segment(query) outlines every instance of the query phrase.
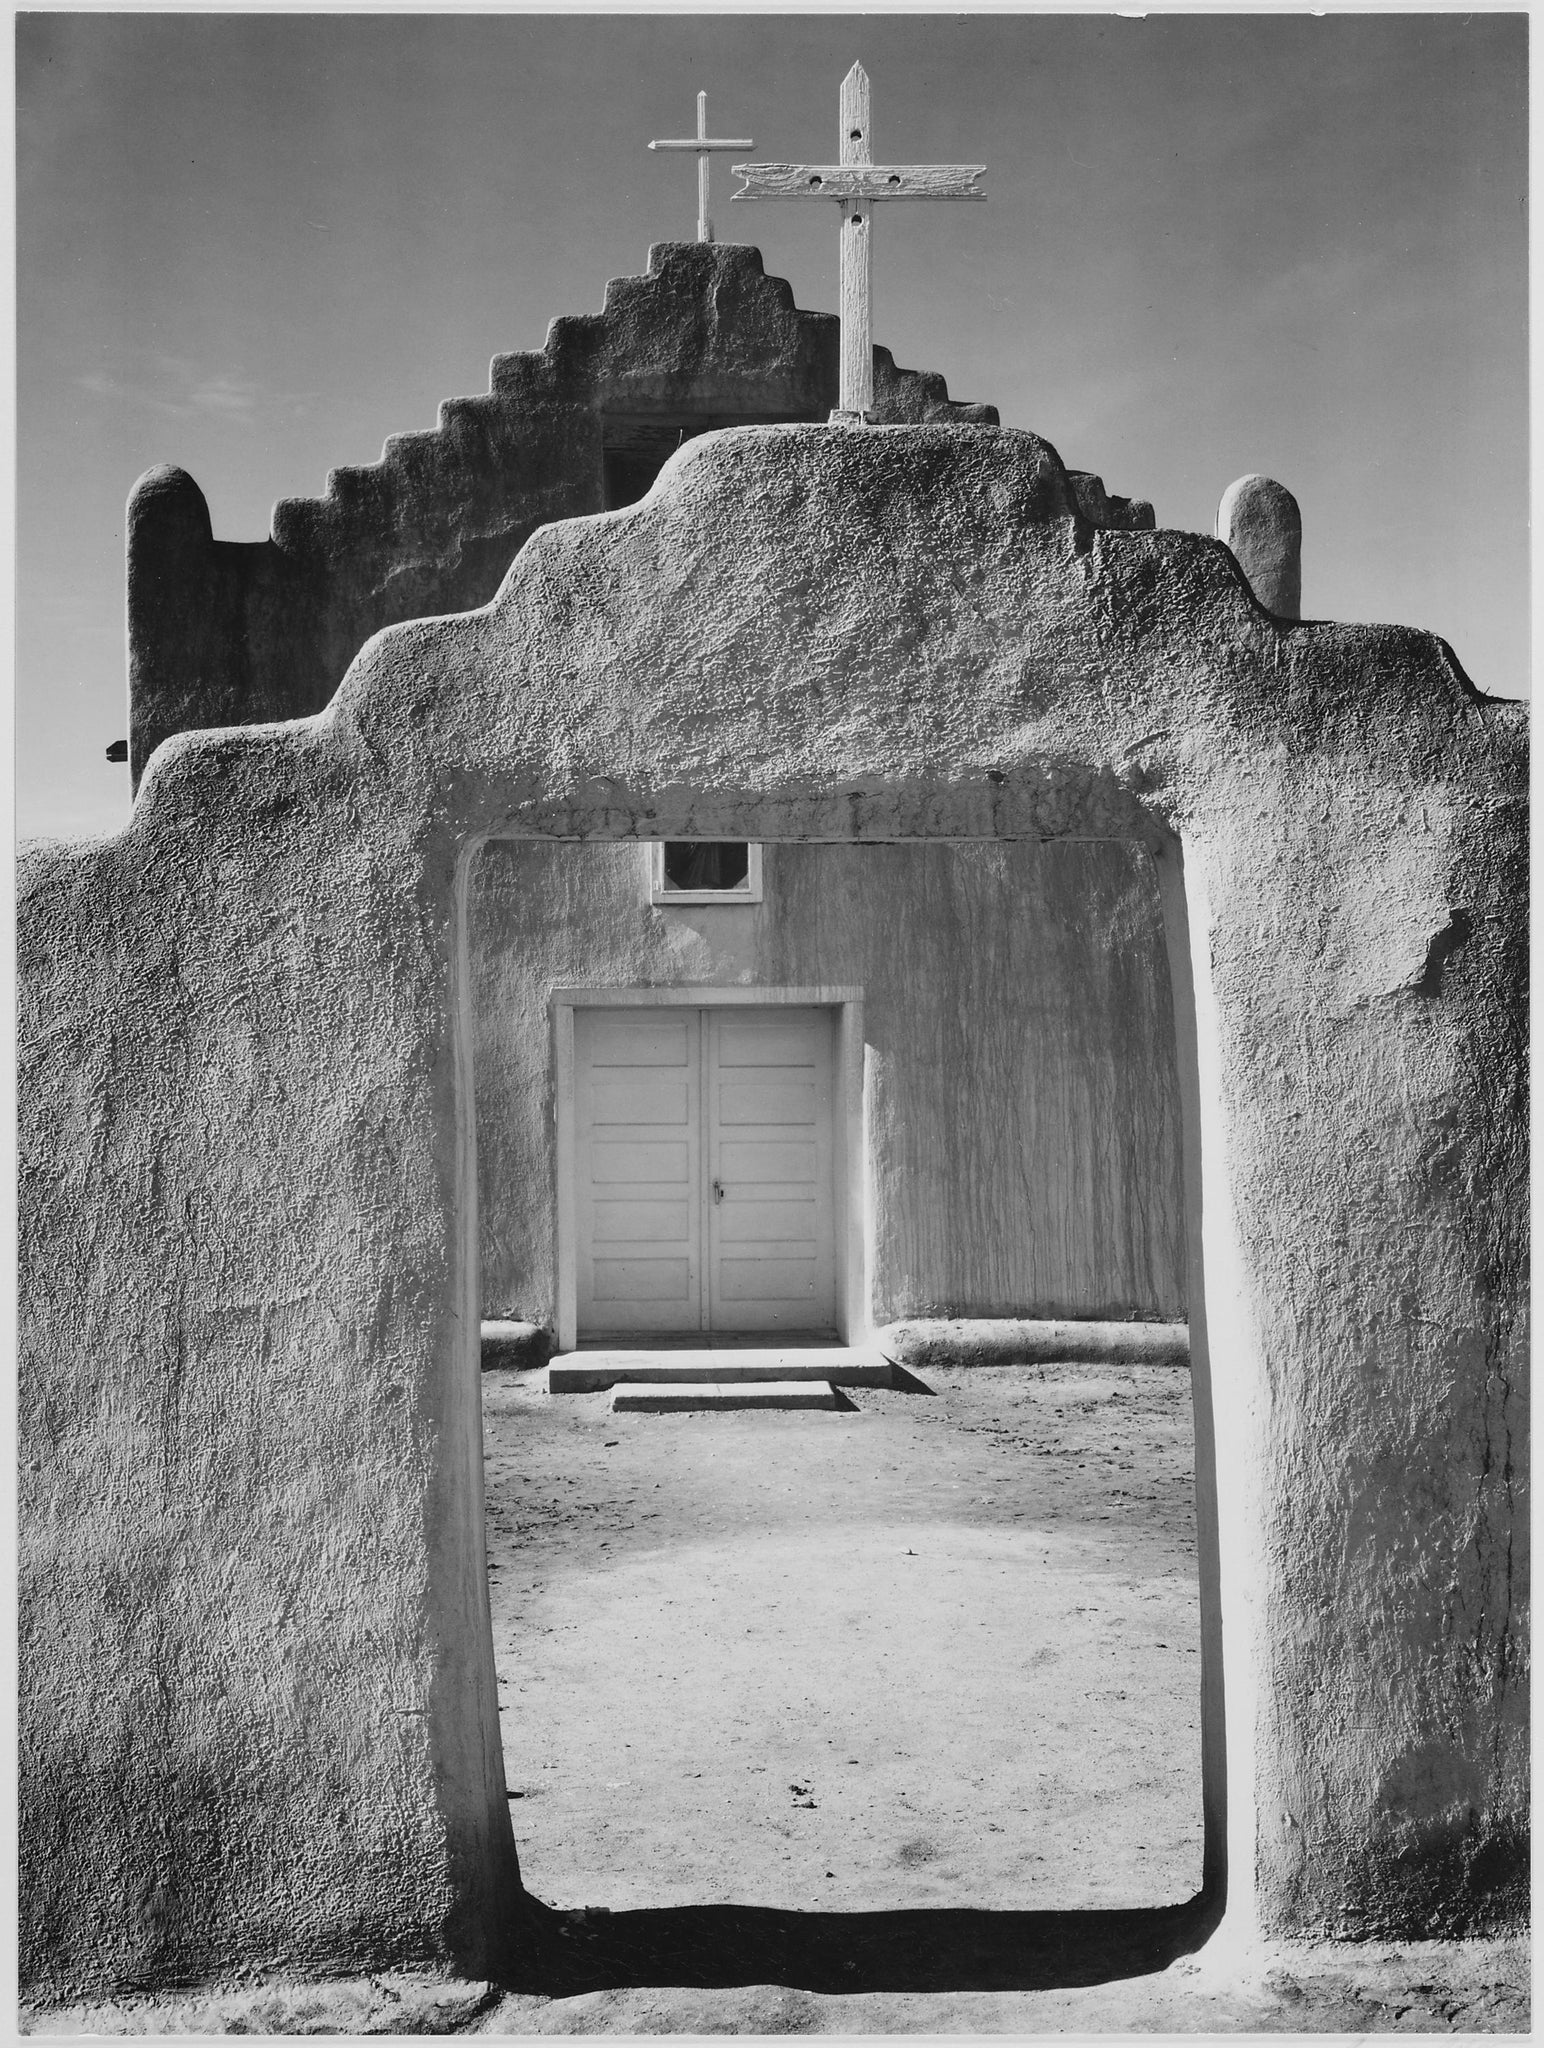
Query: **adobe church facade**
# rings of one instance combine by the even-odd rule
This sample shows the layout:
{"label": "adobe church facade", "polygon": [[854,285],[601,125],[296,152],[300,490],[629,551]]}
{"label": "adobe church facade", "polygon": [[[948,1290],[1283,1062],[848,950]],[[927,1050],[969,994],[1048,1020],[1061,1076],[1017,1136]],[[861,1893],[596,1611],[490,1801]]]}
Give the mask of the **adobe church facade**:
{"label": "adobe church facade", "polygon": [[[794,392],[829,343],[742,250],[668,251],[601,316],[497,375],[533,392],[533,432],[588,452],[560,489],[492,400],[277,521],[273,547],[222,555],[187,481],[162,473],[137,492],[130,540],[139,797],[120,834],[28,849],[21,862],[19,1544],[21,1977],[39,1997],[204,1980],[252,1969],[316,1976],[409,1963],[491,1975],[536,1939],[510,1832],[488,1609],[481,1480],[479,1318],[490,1306],[534,1321],[647,1298],[669,1275],[583,1276],[575,1222],[614,1198],[625,1234],[682,1201],[723,1217],[724,1143],[763,1147],[757,1207],[819,1201],[777,1146],[830,1159],[833,1315],[1186,1314],[1195,1394],[1207,1894],[1243,1932],[1421,1936],[1515,1926],[1527,1910],[1526,724],[1521,707],[1482,698],[1430,634],[1297,621],[1263,610],[1227,549],[1109,501],[1035,436],[950,410],[940,388],[882,371],[901,413],[864,427],[790,418],[687,437],[644,497],[600,517],[606,489],[605,406],[572,399],[615,319],[645,347],[650,293],[673,285],[704,407]],[[673,902],[650,847],[758,847],[760,901],[720,902]],[[720,1225],[688,1298],[708,1320],[739,1285]],[[749,300],[787,341],[734,384]],[[662,1147],[698,1176],[663,1194]]]}

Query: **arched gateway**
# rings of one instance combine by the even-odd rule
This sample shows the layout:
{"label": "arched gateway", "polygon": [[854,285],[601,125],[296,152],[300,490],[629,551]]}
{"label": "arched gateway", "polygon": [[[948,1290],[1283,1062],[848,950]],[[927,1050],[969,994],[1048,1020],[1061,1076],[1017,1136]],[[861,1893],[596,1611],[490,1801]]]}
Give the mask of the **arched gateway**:
{"label": "arched gateway", "polygon": [[1479,697],[1430,635],[1282,621],[1261,612],[1222,546],[1187,534],[1096,530],[1054,452],[1032,435],[973,425],[755,427],[692,440],[640,505],[536,532],[486,609],[378,633],[319,717],[173,738],[152,759],[131,824],[115,839],[34,850],[23,871],[21,1550],[23,1976],[41,1988],[193,1979],[247,1962],[321,1971],[423,1957],[486,1971],[518,1921],[488,1625],[478,1423],[478,1253],[466,926],[473,857],[489,836],[781,842],[1126,838],[1153,857],[1165,907],[1180,1055],[1202,1519],[1209,1874],[1267,1928],[1366,1931],[1485,1926],[1517,1909],[1525,1879],[1524,1700],[1515,1618],[1522,1542],[1524,770],[1523,713]]}

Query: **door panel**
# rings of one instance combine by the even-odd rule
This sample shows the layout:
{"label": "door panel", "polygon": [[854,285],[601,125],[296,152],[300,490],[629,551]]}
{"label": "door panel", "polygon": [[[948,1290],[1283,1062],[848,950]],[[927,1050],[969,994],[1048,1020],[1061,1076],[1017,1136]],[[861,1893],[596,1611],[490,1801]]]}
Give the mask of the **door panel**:
{"label": "door panel", "polygon": [[607,1141],[597,1135],[593,1148],[593,1178],[597,1187],[637,1182],[684,1184],[691,1170],[692,1148],[689,1144],[641,1141]]}
{"label": "door panel", "polygon": [[690,1300],[692,1277],[689,1259],[683,1258],[638,1259],[597,1258],[595,1269],[595,1300],[600,1303],[635,1305],[667,1302],[678,1306]]}
{"label": "door panel", "polygon": [[575,1013],[576,1032],[582,1016],[597,1064],[602,1067],[625,1066],[631,1068],[646,1066],[680,1067],[689,1063],[683,1056],[683,1042],[689,1023],[695,1032],[695,1011],[619,1010]]}
{"label": "door panel", "polygon": [[763,1200],[751,1196],[729,1200],[727,1196],[720,1208],[718,1227],[721,1245],[725,1256],[734,1255],[736,1248],[761,1244],[781,1245],[791,1240],[807,1240],[809,1235],[808,1219],[804,1205],[797,1198],[797,1190],[791,1190],[792,1199],[780,1200],[773,1193]]}
{"label": "door panel", "polygon": [[655,1201],[645,1207],[634,1203],[597,1200],[594,1211],[595,1234],[598,1241],[611,1244],[668,1240],[678,1243],[687,1243],[691,1233],[690,1202],[684,1197],[679,1201]]}
{"label": "door panel", "polygon": [[788,1321],[788,1326],[805,1330],[810,1324],[802,1312],[815,1302],[819,1277],[813,1247],[805,1258],[796,1260],[761,1257],[751,1260],[726,1258],[721,1261],[716,1273],[721,1301],[736,1304],[795,1304],[802,1310],[799,1319]]}
{"label": "door panel", "polygon": [[578,1325],[585,1336],[699,1330],[703,1322],[702,1258],[701,1019],[696,1010],[575,1012],[575,1163]]}
{"label": "door panel", "polygon": [[623,1123],[631,1125],[661,1124],[684,1128],[688,1117],[687,1084],[684,1079],[667,1081],[597,1081],[594,1092],[594,1115],[603,1123]]}
{"label": "door panel", "polygon": [[764,1136],[735,1132],[733,1137],[721,1136],[717,1177],[726,1184],[755,1185],[765,1190],[776,1184],[786,1184],[790,1192],[797,1188],[812,1197],[819,1166],[819,1153],[815,1142],[787,1143],[785,1129],[769,1125]]}
{"label": "door panel", "polygon": [[711,1192],[707,1208],[709,1309],[712,1329],[747,1333],[831,1330],[835,1324],[835,1246],[833,1186],[834,1020],[830,1011],[771,1008],[705,1013],[706,1144]]}
{"label": "door panel", "polygon": [[829,1048],[830,1014],[819,1010],[778,1009],[770,1007],[763,1011],[717,1013],[720,1026],[718,1059],[721,1067],[806,1067],[819,1058],[823,1047]]}
{"label": "door panel", "polygon": [[720,1080],[718,1095],[720,1121],[727,1126],[781,1124],[813,1126],[816,1108],[816,1092],[813,1084],[763,1081],[752,1083]]}

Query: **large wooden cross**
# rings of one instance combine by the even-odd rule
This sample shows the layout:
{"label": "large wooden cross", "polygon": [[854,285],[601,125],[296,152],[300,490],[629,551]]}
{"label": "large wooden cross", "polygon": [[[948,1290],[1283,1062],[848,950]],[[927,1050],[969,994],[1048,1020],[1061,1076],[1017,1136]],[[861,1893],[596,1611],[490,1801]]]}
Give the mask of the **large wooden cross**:
{"label": "large wooden cross", "polygon": [[840,95],[840,163],[836,165],[741,163],[731,167],[746,182],[731,199],[831,199],[841,207],[839,409],[844,413],[864,416],[873,404],[871,296],[871,208],[876,202],[903,199],[985,199],[987,195],[976,187],[985,165],[874,165],[871,158],[870,84],[861,64],[855,63],[843,82]]}
{"label": "large wooden cross", "polygon": [[698,163],[698,212],[697,241],[710,243],[714,240],[713,225],[708,213],[710,153],[751,149],[755,142],[747,139],[709,139],[706,129],[706,91],[697,94],[697,134],[695,138],[650,141],[649,150],[677,151],[696,151]]}

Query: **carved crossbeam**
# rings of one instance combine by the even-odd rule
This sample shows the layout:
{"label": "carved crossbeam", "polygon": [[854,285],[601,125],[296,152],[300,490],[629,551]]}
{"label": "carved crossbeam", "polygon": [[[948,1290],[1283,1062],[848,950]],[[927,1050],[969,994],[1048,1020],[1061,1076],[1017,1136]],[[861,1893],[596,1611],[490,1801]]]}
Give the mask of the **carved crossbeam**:
{"label": "carved crossbeam", "polygon": [[747,181],[732,199],[801,199],[814,196],[840,200],[951,199],[987,199],[975,185],[986,169],[986,165],[809,165],[753,163],[732,165],[733,172]]}

